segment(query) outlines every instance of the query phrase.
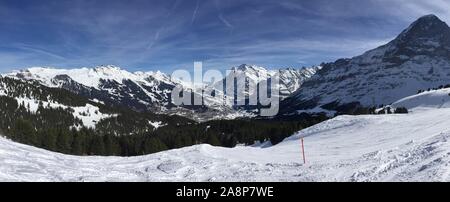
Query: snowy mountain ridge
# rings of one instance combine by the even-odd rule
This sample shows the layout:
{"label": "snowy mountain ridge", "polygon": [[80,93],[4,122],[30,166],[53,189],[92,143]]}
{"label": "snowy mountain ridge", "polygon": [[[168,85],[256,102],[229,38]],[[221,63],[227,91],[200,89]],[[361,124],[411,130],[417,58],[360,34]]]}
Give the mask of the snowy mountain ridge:
{"label": "snowy mountain ridge", "polygon": [[[252,96],[256,92],[251,92],[247,89],[250,85],[255,87],[260,81],[265,81],[276,76],[279,80],[279,84],[273,87],[279,89],[280,94],[279,96],[281,100],[285,98],[294,92],[299,89],[304,82],[312,77],[317,71],[321,69],[321,66],[305,67],[300,69],[292,68],[282,68],[275,70],[270,70],[254,65],[243,64],[236,67],[232,67],[230,74],[226,76],[223,80],[217,82],[208,88],[213,88],[223,92],[222,87],[225,89],[226,87],[225,80],[234,80],[234,77],[239,78],[246,78],[246,80],[237,80],[236,86],[245,86],[246,88],[243,92],[245,96]],[[228,103],[233,103],[233,98],[227,98],[229,99]]]}
{"label": "snowy mountain ridge", "polygon": [[[132,73],[113,65],[107,65],[105,66],[98,66],[94,68],[67,69],[63,69],[44,67],[34,67],[6,74],[4,76],[22,79],[25,80],[32,80],[40,82],[40,83],[49,87],[62,87],[63,83],[61,77],[63,76],[67,76],[74,81],[89,88],[93,88],[101,90],[105,82],[113,82],[122,85],[128,80],[134,81],[136,84],[140,84],[148,86],[156,86],[158,82],[167,84],[176,85],[177,83],[171,80],[170,77],[160,72],[138,72]],[[151,98],[156,96],[150,95]]]}
{"label": "snowy mountain ridge", "polygon": [[[43,85],[49,87],[66,89],[74,93],[93,100],[97,100],[107,104],[127,107],[139,111],[151,110],[160,112],[163,107],[165,109],[174,107],[170,105],[170,93],[174,87],[181,84],[181,82],[172,79],[168,76],[161,72],[136,72],[132,73],[113,65],[105,65],[92,68],[64,69],[41,67],[35,67],[6,74],[2,76],[28,81],[36,81]],[[187,88],[192,87],[182,83]]]}
{"label": "snowy mountain ridge", "polygon": [[332,106],[340,106],[351,103],[369,107],[371,106],[388,105],[401,98],[413,95],[420,89],[425,89],[447,84],[450,79],[450,29],[445,22],[433,15],[428,15],[418,19],[393,40],[387,44],[350,59],[340,59],[332,63],[328,63],[311,78],[304,83],[299,91],[293,94],[281,104],[283,113],[291,113],[297,111],[321,108],[327,110]]}
{"label": "snowy mountain ridge", "polygon": [[[225,119],[246,116],[253,116],[251,111],[241,109],[237,110],[233,108],[233,103],[232,99],[224,103],[216,98],[209,96],[204,97],[204,106],[190,106],[180,107],[174,106],[171,102],[171,93],[175,86],[181,85],[186,89],[196,89],[193,84],[189,84],[185,82],[174,79],[167,75],[159,71],[155,72],[136,72],[132,73],[113,65],[105,65],[93,68],[65,69],[42,67],[34,67],[2,75],[4,76],[29,81],[37,81],[43,85],[56,88],[62,88],[83,96],[109,104],[115,104],[121,106],[125,106],[140,111],[144,111],[148,110],[159,113],[174,114],[190,117],[199,120],[207,120],[213,117],[220,117]],[[277,70],[268,70],[262,67],[244,64],[238,67],[233,67],[232,70],[246,76],[250,82],[259,82],[271,76],[280,75],[280,84],[281,98],[283,98],[300,88],[303,82],[311,77],[320,67],[316,67],[299,69],[290,68]],[[215,88],[213,84],[207,88]]]}

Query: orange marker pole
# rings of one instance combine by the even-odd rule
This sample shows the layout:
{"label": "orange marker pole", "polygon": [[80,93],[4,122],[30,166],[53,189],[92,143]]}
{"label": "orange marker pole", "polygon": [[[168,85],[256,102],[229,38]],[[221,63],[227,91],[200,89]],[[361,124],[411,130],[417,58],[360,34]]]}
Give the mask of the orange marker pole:
{"label": "orange marker pole", "polygon": [[306,163],[305,155],[304,146],[304,140],[305,139],[301,138],[301,143],[302,149],[303,161],[305,165]]}

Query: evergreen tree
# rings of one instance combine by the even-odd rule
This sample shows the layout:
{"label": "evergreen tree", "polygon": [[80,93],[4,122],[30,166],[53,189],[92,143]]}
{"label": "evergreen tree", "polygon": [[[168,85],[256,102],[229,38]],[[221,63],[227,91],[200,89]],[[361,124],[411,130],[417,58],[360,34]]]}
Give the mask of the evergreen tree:
{"label": "evergreen tree", "polygon": [[176,148],[180,148],[186,146],[184,145],[183,136],[181,134],[177,134],[179,135],[176,135],[174,140],[173,147]]}
{"label": "evergreen tree", "polygon": [[75,133],[71,147],[71,153],[77,155],[83,155],[85,154],[84,147],[83,149],[84,142],[83,135],[79,133]]}
{"label": "evergreen tree", "polygon": [[404,107],[399,107],[395,109],[394,113],[399,114],[407,114],[408,113],[408,109]]}
{"label": "evergreen tree", "polygon": [[89,152],[90,150],[90,154],[95,155],[104,155],[105,153],[105,148],[104,143],[102,137],[97,135],[93,135],[92,140],[91,142]]}
{"label": "evergreen tree", "polygon": [[32,145],[36,144],[36,135],[35,131],[31,122],[26,120],[20,119],[19,118],[16,122],[15,127],[15,131],[14,129],[15,137],[14,135],[15,140],[23,143]]}
{"label": "evergreen tree", "polygon": [[105,155],[119,155],[120,153],[120,147],[114,136],[107,134],[109,135],[105,135],[103,139],[104,139],[105,153]]}
{"label": "evergreen tree", "polygon": [[387,114],[392,114],[391,108],[389,107],[387,107]]}
{"label": "evergreen tree", "polygon": [[56,151],[56,142],[57,134],[54,129],[50,129],[43,132],[42,136],[42,143],[41,143],[43,147],[49,150]]}
{"label": "evergreen tree", "polygon": [[144,143],[144,152],[148,154],[157,152],[167,150],[167,146],[160,140],[158,138],[152,137],[151,138],[147,138]]}
{"label": "evergreen tree", "polygon": [[215,134],[212,134],[208,135],[208,137],[206,143],[207,143],[214,146],[221,146],[221,144],[219,140]]}
{"label": "evergreen tree", "polygon": [[71,151],[71,144],[69,135],[66,131],[62,130],[59,130],[58,133],[58,135],[56,139],[56,151],[63,153],[67,153]]}

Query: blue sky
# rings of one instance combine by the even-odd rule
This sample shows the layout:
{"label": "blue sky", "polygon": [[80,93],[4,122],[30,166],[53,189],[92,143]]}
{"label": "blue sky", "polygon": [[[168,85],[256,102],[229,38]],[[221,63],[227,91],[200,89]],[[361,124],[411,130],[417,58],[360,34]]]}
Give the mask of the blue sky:
{"label": "blue sky", "polygon": [[156,0],[128,1],[110,0],[104,1],[82,0],[29,0],[0,0],[0,73],[32,66],[47,66],[67,68],[113,64],[132,71],[161,70],[169,73],[178,68],[193,68],[193,61],[203,61],[205,68],[218,68],[223,69],[245,63],[259,65],[271,68],[308,66],[341,58],[354,56],[385,43],[392,39],[418,17],[433,13],[445,21],[450,20],[450,2],[442,0],[363,0],[318,0],[314,1],[282,0]]}

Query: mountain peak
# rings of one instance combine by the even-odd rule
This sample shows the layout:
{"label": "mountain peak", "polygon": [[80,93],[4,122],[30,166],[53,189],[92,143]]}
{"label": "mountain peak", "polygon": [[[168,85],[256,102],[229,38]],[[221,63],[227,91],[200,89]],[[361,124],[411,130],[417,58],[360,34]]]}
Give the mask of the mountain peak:
{"label": "mountain peak", "polygon": [[444,22],[435,15],[431,14],[430,15],[426,15],[419,18],[414,22],[412,23],[412,27],[418,27],[427,29],[439,27],[448,27],[445,22]]}
{"label": "mountain peak", "polygon": [[265,68],[254,65],[242,64],[237,67],[233,67],[232,70],[235,71],[255,71],[253,72],[268,71]]}
{"label": "mountain peak", "polygon": [[436,15],[432,14],[427,14],[429,15],[425,15],[419,18],[418,20],[422,20],[433,21],[441,21]]}
{"label": "mountain peak", "polygon": [[447,38],[447,36],[450,36],[450,29],[447,24],[435,15],[431,14],[430,15],[426,15],[419,18],[414,22],[406,29],[401,33],[397,39],[411,40],[419,38]]}
{"label": "mountain peak", "polygon": [[94,68],[95,71],[102,71],[109,70],[118,71],[123,70],[119,67],[114,65],[101,65]]}

